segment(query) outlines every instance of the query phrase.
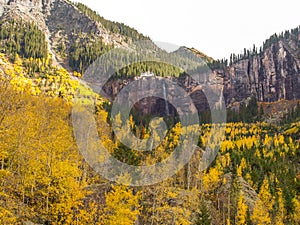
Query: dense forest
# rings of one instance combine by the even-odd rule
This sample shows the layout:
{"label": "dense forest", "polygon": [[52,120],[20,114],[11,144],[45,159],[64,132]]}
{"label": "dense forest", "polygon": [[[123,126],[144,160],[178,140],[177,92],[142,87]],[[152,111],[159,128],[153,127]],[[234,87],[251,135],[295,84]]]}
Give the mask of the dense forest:
{"label": "dense forest", "polygon": [[24,22],[22,21],[11,20],[7,21],[0,21],[0,34],[1,48],[0,50],[8,55],[13,57],[17,54],[27,59],[31,58],[36,59],[38,58],[43,59],[47,58],[47,46],[45,36],[42,31],[39,30],[37,26],[32,23]]}
{"label": "dense forest", "polygon": [[[67,53],[72,72],[54,65],[43,33],[35,24],[17,20],[0,21],[0,217],[0,224],[22,224],[31,222],[37,224],[73,224],[122,225],[142,224],[203,225],[210,224],[263,225],[300,224],[300,107],[299,103],[284,114],[282,119],[277,125],[265,122],[266,112],[254,96],[247,104],[241,103],[239,111],[227,110],[228,123],[220,124],[202,123],[197,127],[185,127],[178,121],[171,123],[164,138],[154,150],[143,152],[128,148],[120,142],[112,128],[110,115],[111,103],[94,92],[86,85],[80,81],[81,73],[98,57],[111,50],[114,46],[105,45],[101,39],[91,42],[91,36],[74,44]],[[110,181],[103,178],[86,162],[77,145],[74,134],[71,117],[76,98],[76,103],[92,108],[93,116],[101,141],[110,154],[120,161],[135,166],[146,166],[161,162],[168,158],[183,141],[185,146],[193,144],[181,139],[181,135],[188,129],[200,133],[195,152],[188,163],[174,175],[160,183],[147,186],[128,186],[121,183],[128,183],[136,178],[124,173],[115,181]],[[160,76],[181,76],[185,71],[177,67],[163,63],[148,61],[127,66],[115,72],[117,78],[133,77],[149,70]],[[77,7],[84,13],[103,24],[111,32],[119,33],[133,40],[145,38],[136,31],[122,24],[109,22],[78,2]],[[136,137],[145,140],[152,135],[155,124],[142,124],[132,116],[127,121],[115,120],[128,125]],[[218,68],[254,54],[260,54],[256,47],[240,56],[232,56],[230,60],[216,61],[210,66]],[[202,170],[201,165],[204,153],[208,150],[220,150],[209,167]],[[276,39],[292,40],[300,31],[296,29],[271,38],[265,42],[263,49]],[[191,59],[177,55],[172,58],[180,64],[196,66]],[[120,56],[124,62],[130,61],[133,56],[128,53]]]}
{"label": "dense forest", "polygon": [[147,37],[143,35],[136,30],[122,23],[116,22],[114,22],[107,20],[101,16],[96,12],[92,10],[83,4],[78,2],[79,3],[75,3],[76,7],[83,13],[90,17],[92,19],[96,21],[101,23],[106,29],[113,33],[120,34],[131,39],[132,41],[149,40],[151,40]]}
{"label": "dense forest", "polygon": [[[300,122],[278,126],[262,123],[230,123],[222,125],[225,129],[225,138],[220,147],[220,152],[211,166],[205,171],[198,171],[202,151],[208,147],[215,148],[214,141],[220,134],[212,132],[214,124],[202,124],[197,150],[188,164],[174,176],[159,184],[146,187],[130,187],[107,181],[95,173],[87,164],[78,151],[72,132],[69,114],[71,109],[69,104],[63,99],[55,97],[50,98],[42,95],[34,96],[26,89],[21,90],[9,81],[1,79],[1,108],[2,112],[0,128],[1,150],[0,154],[1,168],[1,189],[0,220],[2,224],[13,224],[28,220],[46,224],[121,224],[133,224],[137,220],[142,224],[285,224],[299,224],[300,209],[299,192],[300,187],[299,168],[299,132]],[[178,143],[182,128],[180,122],[170,129],[164,141],[150,155],[128,149],[116,140],[107,121],[108,114],[103,103],[99,103],[95,115],[101,139],[111,154],[121,161],[134,165],[150,165],[167,157],[174,149]],[[136,135],[145,138],[150,134],[150,129],[137,126],[131,119]],[[123,179],[133,179],[124,174]]]}

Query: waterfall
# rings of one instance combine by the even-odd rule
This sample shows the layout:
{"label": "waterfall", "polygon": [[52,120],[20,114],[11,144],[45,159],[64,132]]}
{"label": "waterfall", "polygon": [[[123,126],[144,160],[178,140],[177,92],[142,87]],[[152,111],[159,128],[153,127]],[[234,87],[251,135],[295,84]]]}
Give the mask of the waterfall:
{"label": "waterfall", "polygon": [[222,85],[222,87],[220,91],[220,96],[219,100],[216,104],[216,109],[217,109],[221,110],[223,106],[222,102],[223,104],[223,97],[224,85]]}
{"label": "waterfall", "polygon": [[165,105],[165,108],[167,116],[169,116],[170,113],[169,112],[168,102],[167,98],[166,89],[166,85],[164,81],[163,84],[163,93]]}

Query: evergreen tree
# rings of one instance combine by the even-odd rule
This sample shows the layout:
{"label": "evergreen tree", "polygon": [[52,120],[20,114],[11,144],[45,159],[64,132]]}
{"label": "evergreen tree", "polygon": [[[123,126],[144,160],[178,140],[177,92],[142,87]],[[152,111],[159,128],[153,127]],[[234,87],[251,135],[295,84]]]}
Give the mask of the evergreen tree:
{"label": "evergreen tree", "polygon": [[208,210],[207,211],[207,207],[205,203],[203,202],[201,202],[199,209],[199,210],[196,215],[196,220],[194,224],[197,225],[210,225],[211,223],[211,217]]}

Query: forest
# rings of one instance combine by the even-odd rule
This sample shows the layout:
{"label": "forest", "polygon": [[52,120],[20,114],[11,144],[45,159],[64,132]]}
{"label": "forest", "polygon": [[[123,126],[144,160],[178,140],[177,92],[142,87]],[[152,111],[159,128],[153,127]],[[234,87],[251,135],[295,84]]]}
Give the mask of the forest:
{"label": "forest", "polygon": [[[1,112],[0,119],[0,224],[22,224],[29,221],[38,224],[82,224],[113,225],[150,224],[203,225],[210,224],[263,225],[300,224],[300,106],[286,113],[281,123],[273,124],[264,122],[263,115],[255,98],[251,99],[248,105],[241,105],[239,112],[229,112],[230,121],[225,124],[201,123],[197,129],[200,134],[196,150],[188,164],[184,165],[175,175],[160,183],[147,186],[134,187],[120,184],[125,180],[130,182],[134,178],[125,173],[115,182],[104,179],[87,163],[79,150],[74,136],[71,117],[74,97],[80,94],[83,105],[92,105],[99,136],[103,144],[112,156],[122,162],[135,166],[152,165],[165,160],[181,142],[180,138],[185,128],[178,122],[168,129],[167,134],[155,150],[146,153],[130,149],[121,143],[116,137],[112,129],[109,114],[110,103],[73,77],[81,78],[80,72],[103,52],[94,49],[108,51],[113,46],[104,46],[101,40],[90,45],[74,44],[71,49],[70,62],[73,73],[53,65],[51,56],[48,52],[44,35],[34,24],[21,21],[0,22],[0,108]],[[149,67],[158,75],[165,76],[170,73],[178,77],[183,71],[171,66],[150,62],[126,67],[115,76],[126,76],[138,74]],[[139,34],[119,23],[108,23],[83,6],[77,5],[81,10],[98,20],[113,32],[119,32],[139,40]],[[131,117],[127,122],[137,137],[147,139],[151,134],[151,128],[136,121]],[[205,149],[220,149],[215,159],[207,169],[201,171],[200,164]],[[221,139],[220,145],[215,145]],[[272,38],[265,43],[272,42]],[[217,125],[222,129],[215,129]]]}

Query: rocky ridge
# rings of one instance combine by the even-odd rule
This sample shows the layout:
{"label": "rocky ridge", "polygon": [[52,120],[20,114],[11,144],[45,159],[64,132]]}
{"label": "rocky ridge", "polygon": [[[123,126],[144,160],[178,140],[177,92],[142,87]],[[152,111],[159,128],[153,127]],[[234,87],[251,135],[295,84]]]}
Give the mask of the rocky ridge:
{"label": "rocky ridge", "polygon": [[93,39],[101,38],[105,44],[113,45],[116,47],[122,47],[126,48],[127,45],[123,36],[118,34],[112,33],[105,29],[102,24],[93,20],[89,17],[78,10],[76,6],[70,2],[66,0],[8,0],[10,1],[0,0],[0,14],[1,20],[17,19],[17,20],[21,19],[24,21],[35,23],[44,33],[49,45],[49,52],[53,55],[54,62],[57,66],[61,65],[68,68],[67,63],[59,59],[59,55],[56,50],[59,44],[64,43],[68,49],[72,44],[79,38],[92,34]]}
{"label": "rocky ridge", "polygon": [[[217,94],[223,93],[226,106],[230,108],[238,108],[240,102],[248,102],[254,95],[259,102],[277,102],[283,100],[292,101],[300,99],[300,34],[292,40],[279,39],[271,44],[262,51],[247,58],[239,60],[224,68],[210,70],[209,72],[202,72],[194,71],[188,76],[177,78],[168,78],[189,92],[192,97],[197,108],[207,109],[204,104],[206,100],[201,91],[204,87],[208,87]],[[118,81],[109,83],[109,88],[105,87],[112,96],[116,96],[119,91],[123,88],[125,84],[132,82],[132,80]],[[186,56],[191,58],[190,54],[195,52],[191,49],[182,47],[179,54],[183,54],[184,51],[187,51]],[[214,99],[214,102],[218,103],[218,99]],[[197,78],[196,81],[191,78]]]}
{"label": "rocky ridge", "polygon": [[[263,102],[273,102],[281,100],[289,100],[300,99],[300,62],[298,57],[294,55],[287,44],[281,40],[273,44],[259,55],[254,56],[253,58],[242,60],[234,64],[227,69],[219,72],[224,81],[224,95],[227,103],[231,104],[237,101],[239,102],[245,99],[249,99],[253,95],[257,97],[258,101]],[[300,46],[298,45],[298,50]]]}
{"label": "rocky ridge", "polygon": [[[225,68],[215,69],[207,73],[194,71],[191,77],[199,77],[195,83],[190,77],[176,78],[169,78],[187,91],[193,97],[195,104],[200,108],[206,109],[205,102],[205,97],[201,91],[205,85],[218,95],[223,93],[227,107],[234,107],[241,102],[246,102],[254,95],[260,102],[273,102],[281,100],[294,100],[300,98],[300,35],[291,39],[279,39],[268,46],[261,52],[244,59],[239,60],[230,65]],[[102,39],[104,43],[118,47],[129,49],[128,38],[118,33],[113,33],[107,30],[101,23],[94,20],[80,11],[75,5],[66,0],[0,0],[0,15],[2,20],[13,18],[33,22],[43,31],[47,39],[49,52],[52,54],[54,63],[59,66],[62,66],[68,69],[68,62],[57,54],[57,48],[60,43],[64,43],[67,49],[79,39],[91,35],[91,40]],[[193,48],[181,47],[176,53],[187,57],[197,62],[205,57],[208,64],[214,60]],[[125,86],[134,80],[128,79],[126,80],[116,80],[108,84],[105,88],[109,95],[113,97]],[[216,105],[219,101],[215,99]]]}

